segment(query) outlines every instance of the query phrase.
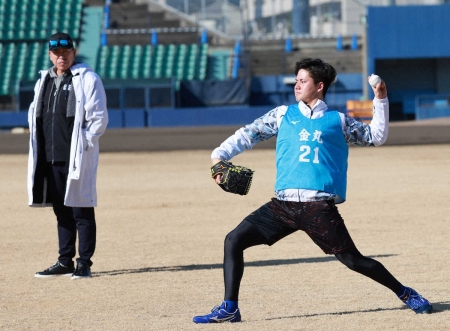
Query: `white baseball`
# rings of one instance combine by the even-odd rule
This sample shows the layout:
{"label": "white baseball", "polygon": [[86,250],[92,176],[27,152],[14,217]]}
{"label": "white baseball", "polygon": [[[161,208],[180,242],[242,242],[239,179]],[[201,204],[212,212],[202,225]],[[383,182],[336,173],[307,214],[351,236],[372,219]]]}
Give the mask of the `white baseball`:
{"label": "white baseball", "polygon": [[374,87],[378,84],[381,83],[381,79],[378,75],[372,74],[369,79],[369,84],[373,87]]}

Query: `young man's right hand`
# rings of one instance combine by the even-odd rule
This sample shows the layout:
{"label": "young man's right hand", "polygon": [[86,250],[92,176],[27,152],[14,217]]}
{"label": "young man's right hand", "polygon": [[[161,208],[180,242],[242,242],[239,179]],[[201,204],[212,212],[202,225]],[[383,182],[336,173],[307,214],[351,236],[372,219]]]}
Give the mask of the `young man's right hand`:
{"label": "young man's right hand", "polygon": [[[380,83],[375,86],[371,86],[373,90],[374,94],[377,99],[383,99],[387,97],[387,88],[385,82],[382,80]],[[369,75],[368,79],[368,81],[370,77]]]}

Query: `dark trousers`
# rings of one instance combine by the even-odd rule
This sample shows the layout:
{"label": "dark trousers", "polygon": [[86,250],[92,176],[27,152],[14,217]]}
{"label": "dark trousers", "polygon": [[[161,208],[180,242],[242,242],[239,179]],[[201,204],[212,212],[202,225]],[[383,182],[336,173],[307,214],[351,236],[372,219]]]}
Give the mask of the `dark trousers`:
{"label": "dark trousers", "polygon": [[78,246],[79,258],[75,261],[92,266],[91,258],[94,254],[96,243],[96,225],[94,207],[81,208],[83,207],[68,207],[64,205],[64,198],[68,174],[68,170],[64,162],[55,162],[54,164],[48,163],[47,168],[48,188],[50,192],[53,205],[53,210],[57,219],[57,227],[59,243],[59,256],[58,261],[64,265],[69,266],[73,264],[73,259],[76,254],[76,240],[78,231]]}

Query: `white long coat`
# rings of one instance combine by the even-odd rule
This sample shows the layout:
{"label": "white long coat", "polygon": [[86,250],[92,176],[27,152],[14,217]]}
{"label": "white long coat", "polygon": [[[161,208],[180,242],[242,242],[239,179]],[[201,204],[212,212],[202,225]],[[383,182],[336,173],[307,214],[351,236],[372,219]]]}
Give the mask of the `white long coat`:
{"label": "white long coat", "polygon": [[[96,181],[99,153],[99,138],[105,131],[108,121],[105,91],[100,77],[86,64],[80,63],[70,67],[73,75],[72,82],[76,98],[76,107],[73,131],[71,139],[70,162],[64,202],[67,207],[97,207]],[[51,202],[43,201],[36,202],[33,192],[37,163],[38,147],[36,128],[36,107],[42,85],[49,70],[40,71],[41,77],[37,82],[34,89],[34,99],[29,108],[28,118],[30,133],[27,183],[28,193],[28,205],[35,207],[45,207],[52,206]],[[42,191],[43,198],[47,196],[45,178]]]}

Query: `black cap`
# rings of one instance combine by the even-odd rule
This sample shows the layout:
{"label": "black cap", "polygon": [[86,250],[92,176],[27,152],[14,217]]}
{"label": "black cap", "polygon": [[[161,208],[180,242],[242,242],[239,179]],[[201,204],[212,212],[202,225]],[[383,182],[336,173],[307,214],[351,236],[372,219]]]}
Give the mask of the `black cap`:
{"label": "black cap", "polygon": [[55,50],[60,48],[71,49],[73,48],[73,42],[69,34],[68,34],[60,32],[53,34],[49,39],[49,50]]}

